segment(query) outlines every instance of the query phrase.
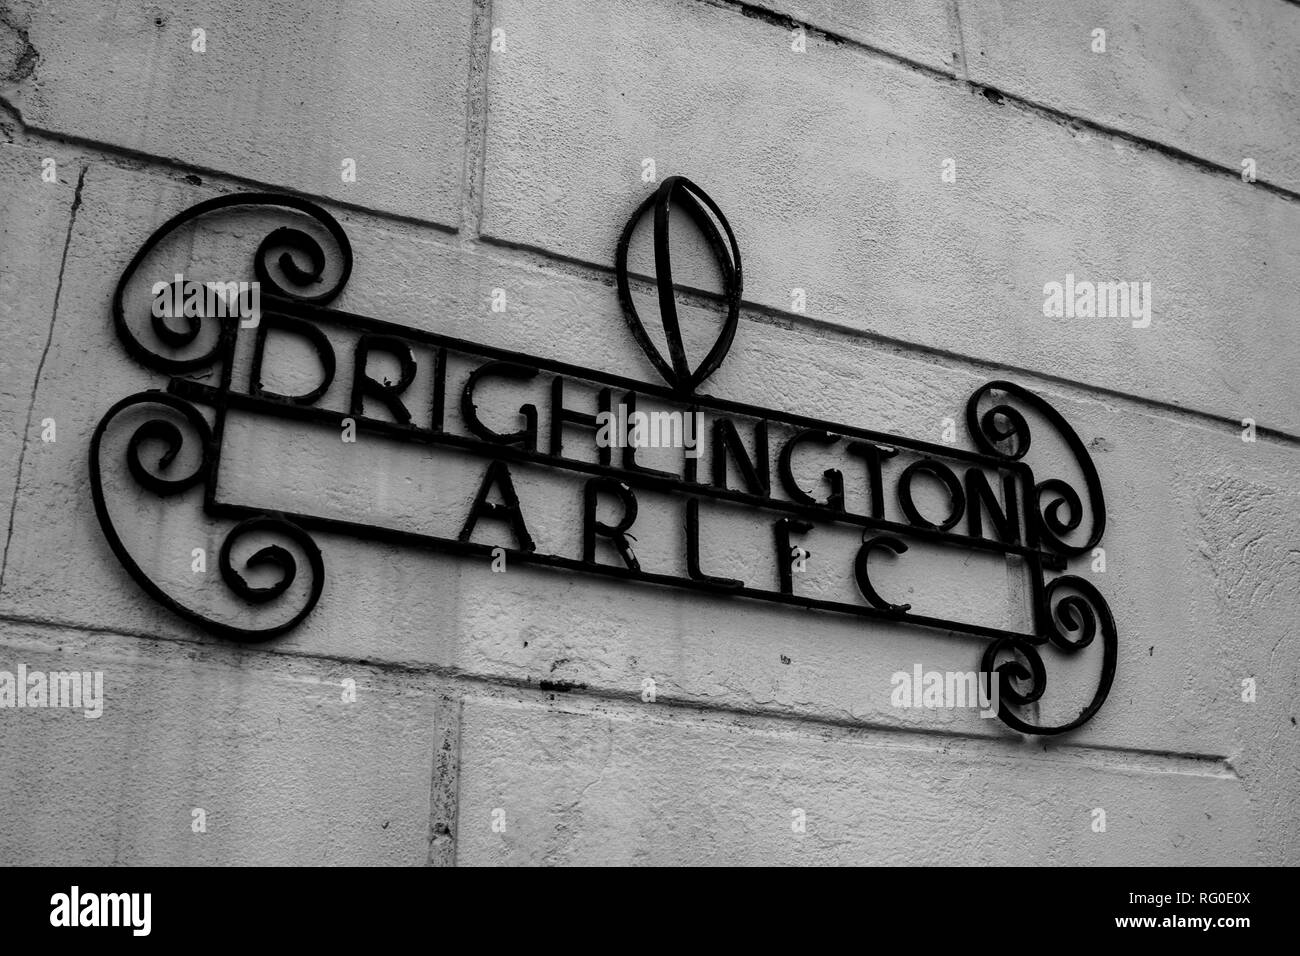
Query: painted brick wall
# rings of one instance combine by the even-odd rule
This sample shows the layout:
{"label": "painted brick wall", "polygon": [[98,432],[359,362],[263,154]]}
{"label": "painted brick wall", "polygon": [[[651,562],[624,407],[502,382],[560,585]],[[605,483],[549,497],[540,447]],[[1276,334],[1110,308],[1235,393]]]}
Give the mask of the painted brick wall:
{"label": "painted brick wall", "polygon": [[[1298,675],[1300,604],[1300,159],[1300,7],[1285,0],[924,0],[381,0],[335,12],[309,1],[183,0],[179,4],[0,1],[0,538],[0,669],[103,671],[104,714],[0,708],[0,863],[1292,863],[1300,862]],[[982,642],[962,635],[514,567],[323,534],[324,598],[300,628],[269,643],[241,647],[212,637],[148,599],[110,552],[92,509],[86,450],[98,420],[118,398],[166,382],[128,357],[112,329],[108,304],[122,268],[154,229],[193,203],[223,193],[268,189],[315,197],[345,225],[357,262],[338,308],[654,382],[621,316],[610,268],[619,231],[648,190],[644,160],[698,182],[728,215],[744,258],[745,298],[735,344],[709,393],[936,442],[981,383],[1007,377],[1050,400],[1087,443],[1108,498],[1104,572],[1086,555],[1070,565],[1104,592],[1120,631],[1116,684],[1097,718],[1067,737],[1026,739],[969,710],[900,709],[890,702],[894,671],[974,669]],[[473,487],[424,514],[419,483],[432,467],[364,442],[327,449],[291,428],[241,431],[226,479],[274,509],[314,500],[372,522],[460,521]],[[917,561],[894,585],[921,589],[951,612],[1013,627],[1027,614],[1023,573],[1002,560]],[[1151,282],[1152,321],[1044,316],[1044,285],[1066,277]],[[221,535],[143,510],[131,520],[147,560],[188,573],[193,546],[215,555]],[[581,514],[572,484],[542,492],[530,522],[568,541]],[[757,522],[705,549],[713,573],[740,572],[751,538],[770,548],[769,525]],[[1049,658],[1049,695],[1096,681],[1096,656],[1070,669]],[[266,230],[241,220],[215,238],[248,255]],[[689,337],[708,325],[709,295],[684,291]],[[176,270],[208,261],[200,238],[182,249]]]}

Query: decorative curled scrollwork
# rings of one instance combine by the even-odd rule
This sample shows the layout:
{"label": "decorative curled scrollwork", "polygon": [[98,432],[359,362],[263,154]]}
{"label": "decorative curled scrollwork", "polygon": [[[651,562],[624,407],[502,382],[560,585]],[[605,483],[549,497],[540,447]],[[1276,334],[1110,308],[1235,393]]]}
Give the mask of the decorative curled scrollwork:
{"label": "decorative curled scrollwork", "polygon": [[[1044,640],[1065,654],[1074,654],[1090,646],[1100,632],[1102,640],[1102,661],[1098,684],[1091,700],[1073,720],[1054,726],[1039,726],[1026,722],[1014,709],[1041,700],[1047,688],[1046,668],[1037,646],[1029,639],[1014,635],[1000,637],[986,646],[981,665],[982,672],[996,674],[999,682],[999,717],[1008,726],[1023,733],[1037,735],[1056,735],[1075,729],[1090,720],[1103,704],[1114,680],[1117,657],[1117,633],[1113,617],[1102,595],[1090,582],[1077,576],[1067,575],[1052,580],[1043,588],[1039,609],[1039,618],[1046,632]],[[1008,651],[1018,655],[1000,664],[996,660]]]}
{"label": "decorative curled scrollwork", "polygon": [[[1003,392],[1020,400],[1044,417],[1065,441],[1075,458],[1086,485],[1088,504],[1086,511],[1090,519],[1086,540],[1080,544],[1070,544],[1064,538],[1081,528],[1086,510],[1076,489],[1063,479],[1049,478],[1034,485],[1034,507],[1026,509],[1037,522],[1037,531],[1051,549],[1065,556],[1076,556],[1089,552],[1100,540],[1105,530],[1106,516],[1105,503],[1099,477],[1085,446],[1069,423],[1049,403],[1033,392],[1007,381],[992,381],[977,389],[968,400],[966,410],[967,425],[973,439],[981,451],[1012,461],[1021,460],[1029,450],[1031,439],[1029,424],[1023,414],[1012,406],[1004,403],[996,404],[981,413],[979,407],[983,398],[993,392]],[[1009,442],[1012,446],[1009,451],[998,446]],[[1052,496],[1045,503],[1044,496]]]}
{"label": "decorative curled scrollwork", "polygon": [[[131,356],[147,367],[175,375],[208,367],[222,355],[234,330],[234,317],[226,317],[213,346],[200,355],[181,358],[158,353],[139,340],[126,320],[124,299],[131,282],[146,257],[171,233],[193,220],[216,211],[238,207],[281,207],[299,211],[319,223],[332,236],[342,261],[337,279],[321,290],[309,293],[308,288],[322,282],[327,262],[326,252],[314,237],[299,229],[284,226],[271,231],[259,244],[254,256],[254,274],[266,293],[308,304],[325,305],[340,293],[350,277],[353,261],[350,242],[338,221],[320,206],[299,197],[267,193],[247,193],[212,198],[197,204],[167,221],[147,239],[123,272],[113,293],[112,312],[116,331]],[[179,316],[184,326],[177,328],[156,313],[150,317],[153,332],[165,346],[176,351],[196,342],[203,324],[200,316]],[[275,278],[268,264],[278,250],[280,254],[276,263],[291,288]],[[296,256],[306,258],[306,265],[300,265]]]}
{"label": "decorative curled scrollwork", "polygon": [[[260,515],[240,522],[226,535],[218,555],[221,577],[232,591],[250,605],[266,605],[287,593],[298,573],[298,565],[291,551],[277,544],[265,545],[244,561],[245,570],[265,565],[279,569],[281,577],[268,587],[252,587],[234,567],[231,548],[244,536],[255,531],[289,539],[307,557],[311,578],[306,600],[293,616],[277,624],[261,628],[240,627],[214,618],[181,604],[156,583],[131,555],[113,523],[104,494],[101,448],[110,423],[127,409],[150,405],[166,408],[184,420],[185,428],[166,418],[151,418],[136,427],[126,445],[127,470],[142,487],[160,497],[171,497],[209,480],[214,450],[212,431],[205,418],[189,403],[173,395],[158,391],[148,391],[129,396],[116,403],[98,424],[90,444],[90,480],[95,511],[107,541],[124,568],[151,597],[180,616],[220,636],[239,642],[261,642],[293,629],[313,610],[323,590],[324,570],[320,549],[302,528],[277,515]],[[199,451],[199,463],[190,473],[177,477],[167,476],[188,441]],[[165,449],[155,462],[144,455],[145,443],[161,441]]]}
{"label": "decorative curled scrollwork", "polygon": [[[138,427],[129,441],[126,454],[128,469],[138,483],[160,497],[177,494],[206,481],[211,459],[212,432],[207,422],[192,405],[163,392],[146,392],[126,399],[114,406],[105,417],[96,433],[96,441],[92,443],[92,473],[97,470],[97,442],[107,421],[119,411],[130,405],[149,403],[163,405],[180,413],[196,436],[195,442],[199,452],[199,461],[192,473],[176,478],[165,477],[185,443],[184,433],[175,423],[167,419],[150,419]],[[162,441],[166,447],[153,471],[145,460],[141,449],[145,442]]]}
{"label": "decorative curled scrollwork", "polygon": [[231,590],[250,604],[263,604],[275,599],[287,591],[295,579],[297,566],[291,553],[279,545],[271,545],[261,548],[245,561],[245,567],[250,569],[256,566],[272,566],[281,570],[281,577],[272,585],[259,588],[251,587],[234,567],[231,558],[232,546],[239,538],[252,531],[269,530],[285,533],[309,554],[315,553],[319,558],[319,553],[311,539],[299,528],[281,519],[265,516],[244,520],[226,536],[219,553],[219,563],[221,575]]}

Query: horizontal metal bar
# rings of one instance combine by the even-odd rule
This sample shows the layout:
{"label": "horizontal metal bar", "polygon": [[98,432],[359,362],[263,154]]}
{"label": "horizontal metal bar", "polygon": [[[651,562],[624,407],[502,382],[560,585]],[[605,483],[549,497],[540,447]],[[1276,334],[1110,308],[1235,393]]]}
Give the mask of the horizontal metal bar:
{"label": "horizontal metal bar", "polygon": [[[866,605],[828,601],[805,596],[749,587],[727,587],[708,581],[652,572],[634,571],[622,566],[591,563],[559,555],[470,542],[301,513],[274,511],[278,515],[305,529],[394,544],[420,547],[452,554],[491,559],[498,547],[507,555],[507,561],[580,572],[618,579],[727,596],[733,596],[789,606],[836,612],[861,617],[914,625],[990,638],[1014,638],[1034,644],[1043,643],[1047,638],[1032,634],[927,616],[892,612]],[[267,514],[265,509],[227,503],[214,503],[213,517],[241,519]]]}

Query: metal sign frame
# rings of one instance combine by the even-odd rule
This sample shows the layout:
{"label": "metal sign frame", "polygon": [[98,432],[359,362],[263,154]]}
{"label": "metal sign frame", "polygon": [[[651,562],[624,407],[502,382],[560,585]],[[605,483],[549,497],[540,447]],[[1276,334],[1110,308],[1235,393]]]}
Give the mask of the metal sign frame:
{"label": "metal sign frame", "polygon": [[[1000,719],[1023,734],[1059,734],[1086,724],[1104,703],[1115,675],[1118,633],[1106,603],[1092,582],[1075,575],[1045,576],[1097,546],[1105,530],[1105,504],[1099,478],[1086,448],[1067,421],[1041,397],[1009,381],[990,381],[970,395],[964,415],[976,452],[701,394],[699,388],[724,360],[736,334],[743,286],[739,247],[721,209],[692,182],[671,176],[638,207],[621,234],[615,254],[617,295],[633,336],[667,384],[658,385],[330,308],[352,273],[352,247],[342,227],[324,208],[301,198],[263,192],[207,199],[171,219],[150,236],[120,277],[112,302],[113,325],[128,352],[144,366],[170,375],[165,391],[150,390],[126,397],[109,409],[91,438],[90,471],[96,515],[117,558],[145,591],[171,611],[221,637],[240,642],[265,641],[293,629],[315,608],[324,587],[324,560],[311,534],[334,534],[483,558],[505,551],[509,561],[642,583],[922,626],[988,639],[980,669],[999,675]],[[217,485],[226,423],[231,412],[339,427],[349,418],[360,435],[446,448],[489,461],[466,523],[455,537],[424,534],[298,510],[269,512],[223,498]],[[129,410],[149,406],[157,414],[137,427],[127,446],[127,467],[139,486],[163,499],[202,485],[204,510],[211,518],[235,521],[217,554],[222,581],[251,608],[276,605],[300,572],[292,552],[279,544],[265,545],[244,562],[279,570],[275,584],[253,588],[234,565],[231,547],[245,535],[287,539],[306,558],[310,580],[305,599],[291,615],[261,627],[232,623],[181,603],[144,571],[121,540],[106,504],[101,447],[111,423]],[[146,258],[164,239],[201,217],[237,207],[278,207],[309,217],[332,238],[337,256],[336,279],[321,289],[329,257],[314,236],[294,227],[276,228],[262,240],[252,260],[263,298],[246,392],[232,387],[239,318],[187,316],[181,329],[154,315],[151,328],[160,345],[145,345],[126,316],[125,294]],[[1020,558],[1030,578],[1033,629],[1021,632],[921,614],[882,598],[871,582],[869,558],[878,553],[904,554],[908,538]],[[564,388],[571,381],[597,393],[601,410],[651,401],[710,416],[715,430],[712,474],[700,476],[697,460],[686,458],[676,474],[638,464],[635,447],[600,449],[597,462],[564,455],[567,432],[593,429],[597,416],[564,405]],[[683,209],[704,235],[722,276],[725,315],[719,337],[699,365],[691,369],[681,333],[672,278],[668,222],[672,209]],[[772,515],[780,585],[774,590],[708,574],[700,564],[700,501],[722,502]],[[540,551],[527,529],[510,472],[512,463],[586,475],[582,558]],[[815,521],[863,529],[853,573],[864,601],[834,601],[797,593],[788,567],[779,559]],[[1101,634],[1102,661],[1096,692],[1075,719],[1041,726],[1023,714],[1047,689],[1043,645],[1074,655]],[[685,499],[686,576],[643,569],[628,540],[637,512],[636,490],[668,493]],[[492,376],[529,380],[548,377],[552,401],[549,435],[539,433],[535,406],[521,408],[526,427],[514,433],[496,433],[477,418],[475,383]],[[833,491],[823,501],[797,485],[790,460],[800,445],[840,443],[868,469],[870,514],[846,509],[840,472],[826,471]],[[271,330],[297,336],[314,348],[322,384],[304,395],[280,395],[261,386],[262,360]],[[659,353],[634,304],[626,259],[634,228],[652,212],[657,298],[669,355]],[[1020,408],[1032,409],[1065,441],[1085,481],[1084,496],[1059,477],[1039,481],[1027,461],[1031,428]],[[340,366],[326,329],[356,338],[348,408],[330,408],[321,403]],[[429,421],[416,422],[402,399],[414,376],[417,355],[432,359],[434,384]],[[946,486],[953,508],[942,522],[925,518],[912,500],[909,482],[922,475]],[[447,363],[450,356],[481,362],[458,397],[463,431],[447,428]],[[885,518],[883,464],[901,452],[916,459],[897,476],[895,491],[906,522]],[[402,373],[397,383],[376,380],[367,371],[367,357],[377,350],[396,360]],[[515,543],[510,548],[472,540],[479,521],[505,522]],[[172,465],[188,438],[197,444],[200,462],[191,473],[174,478]],[[220,322],[213,346],[200,355],[176,355],[197,343],[204,322]],[[792,434],[777,454],[777,481],[772,480],[768,440],[772,426]],[[619,502],[623,519],[612,526],[595,519],[599,500]],[[735,423],[749,421],[757,451],[749,457]],[[150,441],[166,448],[155,465],[145,459],[141,447]],[[608,544],[618,563],[596,560],[596,543]],[[216,385],[188,376],[216,371]]]}

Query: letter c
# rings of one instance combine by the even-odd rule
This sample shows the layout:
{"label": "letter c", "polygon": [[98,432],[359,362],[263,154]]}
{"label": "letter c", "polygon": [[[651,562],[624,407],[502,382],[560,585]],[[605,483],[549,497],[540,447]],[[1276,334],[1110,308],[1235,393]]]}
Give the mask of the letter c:
{"label": "letter c", "polygon": [[855,576],[860,590],[872,606],[897,614],[903,614],[911,608],[910,604],[892,604],[884,600],[875,589],[869,578],[868,559],[873,550],[884,549],[898,555],[908,551],[908,545],[895,537],[882,536],[863,541],[855,560]]}

